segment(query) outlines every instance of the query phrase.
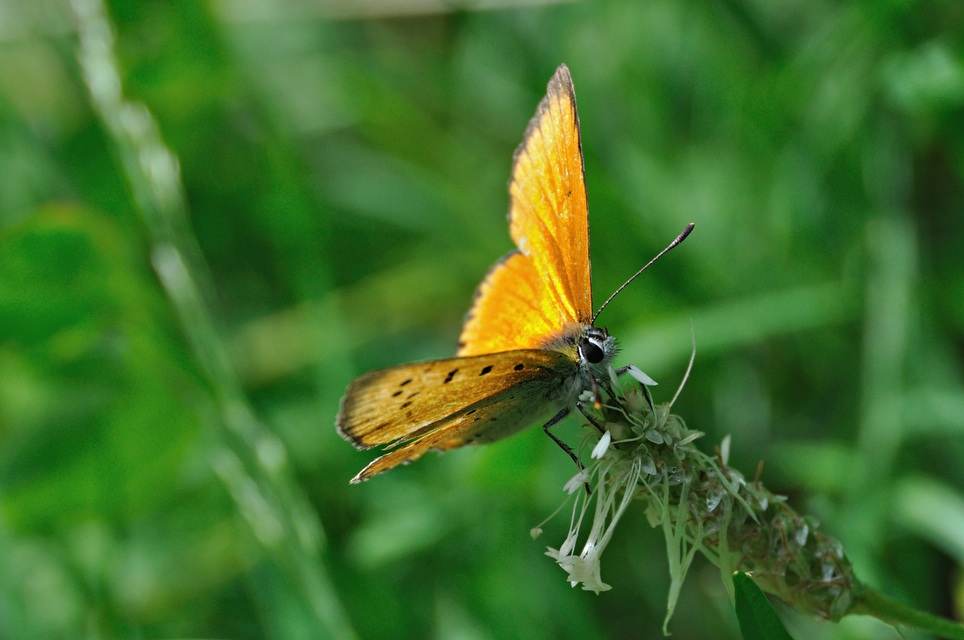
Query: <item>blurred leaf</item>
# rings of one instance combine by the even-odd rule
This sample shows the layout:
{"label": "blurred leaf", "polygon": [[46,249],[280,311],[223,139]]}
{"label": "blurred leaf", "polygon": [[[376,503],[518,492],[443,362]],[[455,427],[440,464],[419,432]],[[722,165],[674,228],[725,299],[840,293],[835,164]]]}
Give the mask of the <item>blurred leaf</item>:
{"label": "blurred leaf", "polygon": [[764,594],[751,578],[744,573],[736,572],[733,577],[736,601],[736,611],[739,622],[743,640],[793,640],[790,636],[776,612]]}
{"label": "blurred leaf", "polygon": [[[964,566],[964,497],[952,487],[932,479],[920,476],[906,476],[900,480],[895,489],[893,515],[896,522],[923,537],[955,559],[958,565]],[[940,518],[935,518],[933,514],[940,514]]]}
{"label": "blurred leaf", "polygon": [[0,281],[0,326],[4,326],[0,355],[0,396],[11,400],[0,405],[0,426],[4,444],[0,454],[0,481],[5,485],[3,509],[10,524],[28,529],[55,522],[102,514],[121,519],[131,519],[174,493],[176,485],[167,479],[179,476],[182,457],[200,424],[194,408],[183,394],[197,384],[193,372],[180,361],[179,347],[172,341],[163,316],[153,317],[150,310],[163,308],[146,265],[133,260],[118,229],[97,213],[71,208],[56,208],[39,212],[27,222],[7,232],[0,247],[0,268],[8,276]]}

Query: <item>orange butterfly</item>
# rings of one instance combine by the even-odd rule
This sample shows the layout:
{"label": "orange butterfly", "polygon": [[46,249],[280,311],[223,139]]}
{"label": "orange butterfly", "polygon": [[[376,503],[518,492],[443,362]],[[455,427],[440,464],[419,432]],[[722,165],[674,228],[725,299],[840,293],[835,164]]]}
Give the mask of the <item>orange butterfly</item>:
{"label": "orange butterfly", "polygon": [[[417,458],[430,449],[446,450],[468,444],[492,442],[551,415],[542,429],[578,463],[572,450],[548,429],[567,415],[585,390],[609,389],[609,368],[617,350],[614,338],[604,329],[593,326],[587,205],[579,124],[574,90],[568,68],[562,64],[555,72],[514,156],[511,183],[510,233],[518,248],[495,264],[477,290],[474,302],[463,326],[456,358],[401,365],[372,372],[355,379],[348,387],[335,422],[340,435],[362,450],[382,444],[393,450],[373,461],[352,479],[353,484]],[[690,231],[691,225],[659,256],[678,244]]]}

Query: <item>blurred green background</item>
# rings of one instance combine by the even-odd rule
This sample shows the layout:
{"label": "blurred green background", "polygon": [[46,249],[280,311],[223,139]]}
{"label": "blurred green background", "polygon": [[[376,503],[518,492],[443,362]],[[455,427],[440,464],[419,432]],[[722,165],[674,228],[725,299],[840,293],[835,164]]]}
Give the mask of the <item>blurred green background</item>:
{"label": "blurred green background", "polygon": [[[622,340],[622,363],[635,363],[660,382],[656,400],[668,400],[684,372],[695,330],[697,362],[675,409],[712,446],[732,435],[732,463],[750,477],[762,459],[764,481],[842,541],[864,580],[929,612],[961,616],[964,600],[964,5],[954,0],[910,1],[620,0],[553,5],[415,0],[132,2],[0,1],[0,637],[441,638],[657,638],[665,611],[668,580],[664,542],[638,509],[628,511],[603,559],[603,577],[614,589],[598,596],[571,588],[544,550],[566,536],[568,511],[549,523],[538,542],[528,532],[557,507],[573,465],[536,429],[488,447],[434,455],[356,487],[346,481],[375,455],[354,451],[332,428],[340,394],[352,377],[379,366],[450,355],[474,288],[492,262],[509,250],[506,185],[513,151],[557,64],[569,64],[579,99],[589,196],[596,304],[693,220],[692,238],[622,293],[599,320]],[[670,628],[677,638],[736,638],[735,619],[717,570],[698,558]],[[779,608],[799,638],[898,638],[897,632],[865,617],[823,624]],[[559,433],[576,442],[575,422]]]}

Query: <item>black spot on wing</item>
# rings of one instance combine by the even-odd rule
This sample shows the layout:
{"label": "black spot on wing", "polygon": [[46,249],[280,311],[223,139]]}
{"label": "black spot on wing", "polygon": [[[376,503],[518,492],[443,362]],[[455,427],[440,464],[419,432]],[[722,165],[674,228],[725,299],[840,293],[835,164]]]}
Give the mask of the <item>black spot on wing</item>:
{"label": "black spot on wing", "polygon": [[401,395],[402,393],[402,391],[400,390],[396,390],[392,395],[392,397],[397,397]]}
{"label": "black spot on wing", "polygon": [[407,385],[413,381],[413,379],[412,378],[408,378],[400,383],[399,386],[402,387],[406,386]]}
{"label": "black spot on wing", "polygon": [[525,365],[521,363],[517,364],[512,368],[516,371],[520,371],[524,369],[525,367]]}
{"label": "black spot on wing", "polygon": [[481,371],[479,375],[482,376],[486,375],[492,371],[493,367],[492,365],[486,365]]}
{"label": "black spot on wing", "polygon": [[443,384],[446,384],[452,381],[459,370],[458,368],[455,368],[447,374],[446,378],[443,380]]}

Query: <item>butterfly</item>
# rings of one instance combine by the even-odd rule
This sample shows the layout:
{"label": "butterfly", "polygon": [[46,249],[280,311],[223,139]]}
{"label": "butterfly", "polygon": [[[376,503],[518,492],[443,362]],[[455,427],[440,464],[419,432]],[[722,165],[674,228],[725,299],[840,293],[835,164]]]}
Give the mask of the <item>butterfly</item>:
{"label": "butterfly", "polygon": [[[340,435],[361,450],[382,445],[391,451],[374,460],[351,480],[354,484],[401,464],[411,462],[431,449],[442,450],[495,441],[545,419],[543,430],[579,464],[573,450],[548,430],[576,407],[581,394],[589,389],[598,398],[600,388],[608,388],[611,364],[618,351],[615,340],[604,328],[595,327],[592,308],[588,216],[581,138],[574,88],[568,68],[561,64],[548,83],[547,92],[526,128],[523,141],[514,154],[510,184],[509,232],[517,248],[496,263],[480,284],[461,331],[456,357],[408,364],[373,371],[354,380],[346,390],[335,424]],[[681,242],[693,225],[647,265]]]}

